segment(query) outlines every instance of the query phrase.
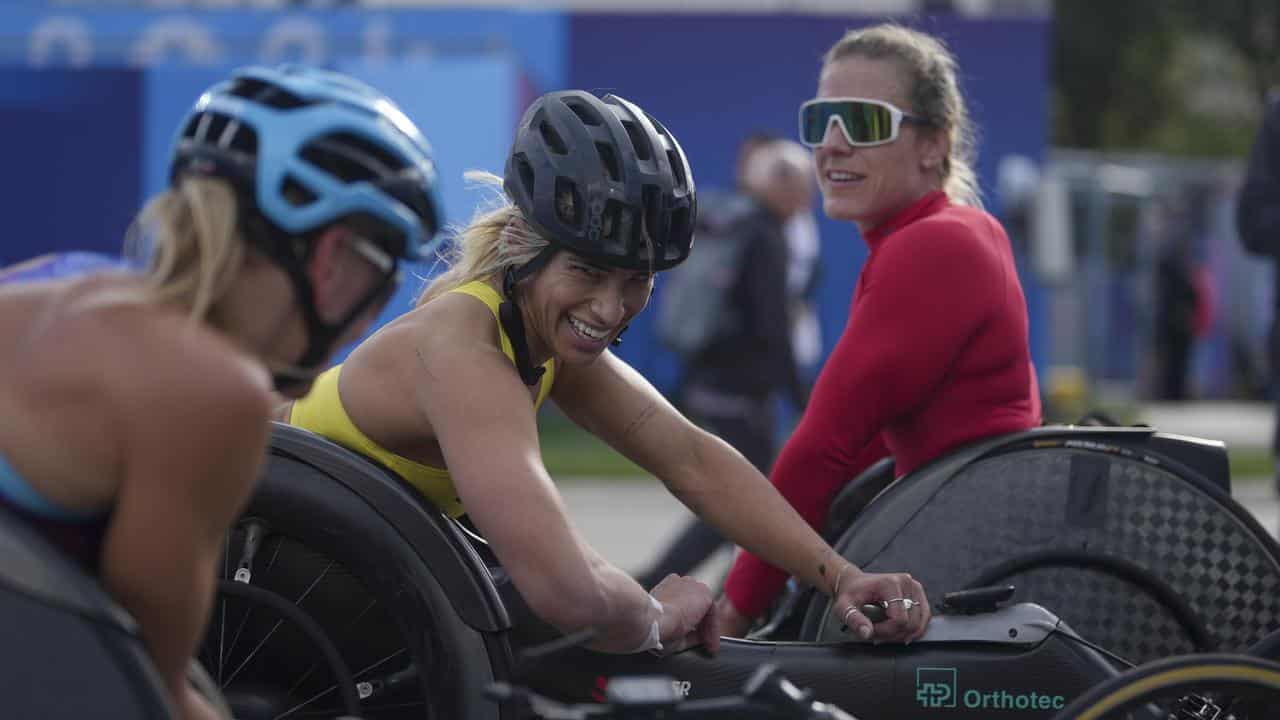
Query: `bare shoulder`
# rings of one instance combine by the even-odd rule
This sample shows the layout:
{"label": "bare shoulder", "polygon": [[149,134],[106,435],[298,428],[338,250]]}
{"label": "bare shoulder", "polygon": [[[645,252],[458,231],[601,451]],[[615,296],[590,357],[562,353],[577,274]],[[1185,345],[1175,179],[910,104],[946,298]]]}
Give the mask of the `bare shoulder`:
{"label": "bare shoulder", "polygon": [[363,362],[362,355],[381,359],[374,364],[386,366],[391,358],[395,364],[406,362],[416,369],[427,356],[454,356],[475,352],[486,354],[501,351],[500,337],[494,315],[483,302],[471,296],[459,293],[447,293],[395,319],[352,355],[352,361]]}
{"label": "bare shoulder", "polygon": [[414,335],[418,342],[442,340],[450,344],[477,342],[498,345],[497,323],[491,310],[480,299],[461,293],[447,293],[405,315],[412,325]]}
{"label": "bare shoulder", "polygon": [[86,330],[86,339],[93,343],[113,402],[129,426],[150,433],[170,434],[214,431],[227,442],[250,440],[262,432],[272,407],[271,379],[264,368],[217,331],[173,311],[147,306],[102,309],[89,313],[95,330]]}

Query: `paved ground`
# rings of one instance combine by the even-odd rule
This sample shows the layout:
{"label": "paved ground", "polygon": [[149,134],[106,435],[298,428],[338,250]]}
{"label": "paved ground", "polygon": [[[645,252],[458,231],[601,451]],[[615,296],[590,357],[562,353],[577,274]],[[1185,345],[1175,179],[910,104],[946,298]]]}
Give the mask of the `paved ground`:
{"label": "paved ground", "polygon": [[1270,446],[1274,421],[1274,406],[1267,403],[1198,402],[1175,404],[1149,404],[1137,413],[1142,421],[1163,431],[1225,441],[1230,446],[1238,445],[1264,448]]}

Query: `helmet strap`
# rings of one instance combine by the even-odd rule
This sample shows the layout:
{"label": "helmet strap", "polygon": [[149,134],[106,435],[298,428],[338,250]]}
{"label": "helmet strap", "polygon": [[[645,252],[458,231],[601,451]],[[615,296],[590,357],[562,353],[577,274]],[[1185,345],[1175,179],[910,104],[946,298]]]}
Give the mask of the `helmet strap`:
{"label": "helmet strap", "polygon": [[516,300],[515,285],[546,265],[557,249],[552,245],[548,245],[527,263],[518,267],[509,267],[504,274],[503,283],[503,294],[506,299],[499,307],[499,320],[511,343],[517,370],[523,382],[529,386],[537,385],[546,370],[542,367],[533,367],[529,351],[524,321]]}
{"label": "helmet strap", "polygon": [[377,301],[385,297],[394,285],[396,274],[391,272],[354,305],[338,323],[326,323],[321,317],[315,301],[315,289],[306,273],[306,265],[314,245],[308,238],[284,235],[278,232],[254,209],[243,214],[242,232],[248,241],[262,252],[287,275],[290,281],[296,301],[302,312],[308,340],[301,357],[290,367],[273,371],[273,381],[276,389],[281,390],[307,383],[329,356],[335,343],[362,314]]}

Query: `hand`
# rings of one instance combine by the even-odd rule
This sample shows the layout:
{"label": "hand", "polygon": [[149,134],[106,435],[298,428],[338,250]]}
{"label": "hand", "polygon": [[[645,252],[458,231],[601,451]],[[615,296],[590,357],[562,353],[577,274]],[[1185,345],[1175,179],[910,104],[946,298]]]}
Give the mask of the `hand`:
{"label": "hand", "polygon": [[231,720],[231,718],[224,717],[205,696],[191,685],[187,684],[180,693],[177,699],[179,715],[182,720]]}
{"label": "hand", "polygon": [[665,656],[702,644],[712,655],[719,651],[719,633],[716,614],[712,612],[713,597],[707,585],[693,578],[670,574],[651,590],[651,595],[664,605],[664,611],[659,620],[659,634]]}
{"label": "hand", "polygon": [[[846,563],[833,586],[839,591],[832,605],[832,616],[843,625],[848,625],[848,631],[865,640],[870,639],[879,642],[911,642],[923,635],[931,616],[931,610],[925,593],[921,585],[907,573],[865,573]],[[886,603],[887,619],[881,623],[873,625],[858,608],[866,603]]]}
{"label": "hand", "polygon": [[731,637],[745,637],[751,628],[752,624],[751,618],[738,612],[726,595],[722,595],[717,601],[714,611],[720,633],[724,636]]}

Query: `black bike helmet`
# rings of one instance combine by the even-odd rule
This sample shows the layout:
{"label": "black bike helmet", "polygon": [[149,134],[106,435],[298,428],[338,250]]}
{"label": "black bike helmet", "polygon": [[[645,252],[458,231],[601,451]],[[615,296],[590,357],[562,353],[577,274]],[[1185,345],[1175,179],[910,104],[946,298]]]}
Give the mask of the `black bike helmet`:
{"label": "black bike helmet", "polygon": [[543,370],[532,366],[514,290],[516,284],[547,263],[556,250],[565,249],[605,266],[642,271],[664,271],[686,260],[692,247],[697,200],[691,171],[681,146],[662,124],[634,104],[612,94],[599,98],[586,91],[547,92],[532,104],[521,119],[505,169],[504,190],[532,226],[549,242],[548,247],[523,266],[509,268],[504,277],[505,301],[500,308],[500,320],[512,342],[518,373],[528,386],[539,382]]}
{"label": "black bike helmet", "polygon": [[691,250],[696,209],[695,189],[688,161],[677,141],[661,123],[629,101],[611,94],[600,98],[582,90],[546,93],[532,104],[522,118],[505,168],[504,189],[523,215],[555,247],[566,249],[609,267],[658,271],[668,269],[684,261]]}

